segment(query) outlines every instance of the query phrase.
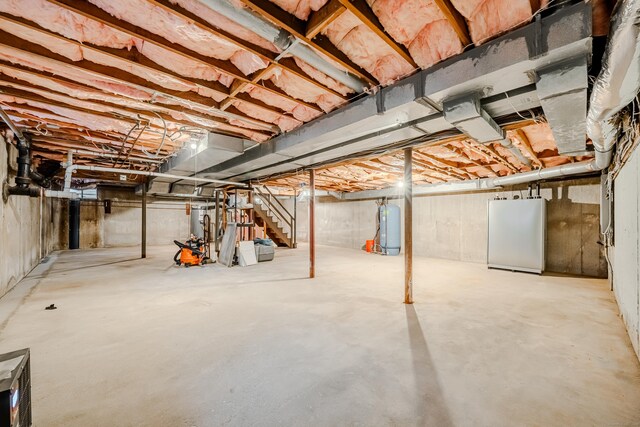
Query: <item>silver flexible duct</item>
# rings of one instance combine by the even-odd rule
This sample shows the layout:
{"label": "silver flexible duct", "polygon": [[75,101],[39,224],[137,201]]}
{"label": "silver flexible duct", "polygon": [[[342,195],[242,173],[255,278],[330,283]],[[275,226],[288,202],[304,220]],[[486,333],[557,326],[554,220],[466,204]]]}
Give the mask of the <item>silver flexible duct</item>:
{"label": "silver flexible duct", "polygon": [[613,147],[615,143],[618,131],[612,121],[615,115],[626,106],[637,96],[640,85],[640,0],[626,0],[618,3],[612,22],[609,39],[602,62],[602,69],[593,86],[587,120],[587,133],[593,143],[596,153],[596,165],[600,170],[608,167],[611,162]]}
{"label": "silver flexible duct", "polygon": [[363,93],[367,85],[357,77],[347,72],[338,69],[320,56],[304,43],[286,31],[277,27],[273,23],[245,8],[237,8],[227,0],[199,0],[208,7],[272,43],[280,49],[304,61],[321,72],[359,93]]}

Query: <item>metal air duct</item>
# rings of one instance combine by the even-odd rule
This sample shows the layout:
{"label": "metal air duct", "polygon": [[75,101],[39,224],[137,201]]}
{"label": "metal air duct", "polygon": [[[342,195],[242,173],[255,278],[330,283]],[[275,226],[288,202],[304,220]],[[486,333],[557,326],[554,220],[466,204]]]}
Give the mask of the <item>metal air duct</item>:
{"label": "metal air duct", "polygon": [[272,43],[280,49],[304,61],[321,72],[359,93],[363,93],[367,85],[358,78],[350,73],[337,68],[321,57],[299,39],[260,16],[245,8],[238,8],[227,0],[200,0],[208,7]]}

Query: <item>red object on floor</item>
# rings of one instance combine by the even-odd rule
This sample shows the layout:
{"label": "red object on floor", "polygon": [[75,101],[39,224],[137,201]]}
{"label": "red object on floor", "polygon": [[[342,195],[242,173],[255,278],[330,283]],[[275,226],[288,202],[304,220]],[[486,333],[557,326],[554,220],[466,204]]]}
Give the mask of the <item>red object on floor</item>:
{"label": "red object on floor", "polygon": [[366,240],[366,244],[365,249],[366,247],[366,252],[370,253],[373,252],[374,244],[375,244],[375,240]]}

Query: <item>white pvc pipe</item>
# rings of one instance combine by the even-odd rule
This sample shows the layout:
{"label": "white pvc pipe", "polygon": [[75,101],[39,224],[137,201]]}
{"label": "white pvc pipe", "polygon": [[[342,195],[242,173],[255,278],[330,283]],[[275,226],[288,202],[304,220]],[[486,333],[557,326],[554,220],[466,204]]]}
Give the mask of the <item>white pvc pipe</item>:
{"label": "white pvc pipe", "polygon": [[77,199],[80,196],[76,193],[72,193],[71,191],[61,191],[49,190],[45,190],[45,196],[51,198]]}
{"label": "white pvc pipe", "polygon": [[[501,177],[452,182],[436,184],[413,186],[413,196],[479,191],[489,190],[508,186],[561,177],[566,177],[584,173],[595,172],[599,170],[595,160],[564,165]],[[347,200],[370,199],[376,198],[401,196],[396,188],[388,188],[381,190],[369,190],[351,193],[329,193],[338,199]]]}
{"label": "white pvc pipe", "polygon": [[120,174],[149,176],[196,182],[209,183],[225,185],[232,185],[242,187],[247,187],[247,185],[231,181],[227,181],[204,178],[184,176],[148,171],[144,171],[129,169],[82,165],[75,164],[71,165],[66,164],[65,179],[65,192],[71,189],[71,181],[72,175],[75,170],[82,170],[115,173]]}

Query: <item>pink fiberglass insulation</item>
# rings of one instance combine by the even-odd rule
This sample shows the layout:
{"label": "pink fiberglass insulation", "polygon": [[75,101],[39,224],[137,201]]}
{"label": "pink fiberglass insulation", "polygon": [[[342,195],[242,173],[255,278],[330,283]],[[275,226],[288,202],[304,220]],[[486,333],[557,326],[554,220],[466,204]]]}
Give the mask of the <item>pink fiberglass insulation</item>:
{"label": "pink fiberglass insulation", "polygon": [[471,38],[476,45],[480,44],[496,36],[528,22],[537,10],[532,10],[530,0],[450,0],[454,7],[466,18]]}
{"label": "pink fiberglass insulation", "polygon": [[[23,4],[13,4],[16,0],[11,3],[0,3],[10,13],[24,16],[28,19],[47,29],[77,42],[120,49],[130,49],[134,46],[146,57],[164,67],[186,77],[195,78],[200,78],[211,81],[219,81],[228,87],[233,80],[232,76],[222,73],[215,68],[195,61],[186,59],[182,56],[136,38],[59,7],[51,8],[51,3],[41,0],[26,0],[36,8],[34,13],[28,13]],[[10,29],[12,34],[41,45],[72,60],[77,61],[83,58],[82,50],[76,43],[68,43],[58,38],[34,31],[7,21],[1,21],[3,27]],[[137,67],[138,73],[133,73],[154,82],[151,78],[160,79],[164,73],[152,71],[143,72],[144,67]],[[168,79],[164,77],[162,81],[176,85],[179,79]],[[181,85],[180,88],[170,87],[177,90],[190,90]],[[102,65],[110,65],[108,61]],[[39,8],[41,2],[43,7]]]}
{"label": "pink fiberglass insulation", "polygon": [[253,32],[223,16],[198,0],[169,0],[171,3],[176,4],[199,17],[205,20],[214,26],[236,36],[245,41],[273,52],[279,53],[279,50],[270,42],[264,39]]}
{"label": "pink fiberglass insulation", "polygon": [[451,150],[444,146],[434,146],[424,149],[423,151],[429,154],[438,158],[459,163],[468,164],[472,162],[470,160]]}
{"label": "pink fiberglass insulation", "polygon": [[[55,75],[62,75],[81,84],[99,89],[99,91],[91,92],[94,100],[105,100],[110,94],[121,95],[117,97],[120,104],[127,105],[128,102],[139,102],[139,108],[154,109],[148,102],[179,106],[215,116],[223,116],[219,110],[208,107],[168,95],[159,94],[152,90],[144,87],[124,83],[116,79],[112,79],[107,76],[98,75],[57,61],[33,55],[29,53],[0,45],[0,55],[9,62],[22,65],[35,70],[42,71]],[[42,86],[42,81],[52,82],[48,79],[42,77],[39,81],[33,80],[34,76],[25,77],[27,73],[16,74],[16,70],[11,70],[5,67],[1,71],[10,76]],[[67,87],[70,94],[75,92]],[[71,84],[65,82],[66,86]]]}
{"label": "pink fiberglass insulation", "polygon": [[571,161],[570,157],[564,156],[554,156],[556,157],[552,157],[541,159],[545,167],[549,167],[560,166],[560,165],[570,163]]}
{"label": "pink fiberglass insulation", "polygon": [[83,58],[95,63],[116,68],[145,79],[151,82],[168,89],[183,91],[192,91],[206,97],[209,97],[217,101],[224,99],[226,95],[220,92],[194,83],[187,80],[178,78],[155,70],[134,64],[118,58],[114,58],[94,50],[81,48]]}
{"label": "pink fiberglass insulation", "polygon": [[466,157],[474,161],[479,162],[485,162],[492,160],[486,155],[481,154],[474,150],[471,150],[467,145],[460,141],[455,141],[450,143],[451,146],[456,148],[462,151]]}
{"label": "pink fiberglass insulation", "polygon": [[532,169],[517,158],[510,150],[498,143],[493,143],[492,146],[497,153],[505,159],[511,164],[521,171],[528,171]]}
{"label": "pink fiberglass insulation", "polygon": [[[111,114],[116,113],[121,116],[136,120],[138,115],[123,109],[117,109],[113,107],[89,101],[74,98],[66,95],[60,94],[12,83],[5,83],[2,85],[33,93],[54,101],[63,103],[87,110]],[[169,115],[176,120],[188,120],[210,129],[220,128],[221,123],[203,117],[190,115],[185,113],[162,109],[156,107],[155,110]],[[150,121],[154,126],[161,128],[165,122],[169,129],[176,129],[183,125],[168,121],[164,122],[155,116],[151,115],[145,115],[145,119]],[[245,130],[235,129],[244,134]],[[33,103],[29,99],[27,103]]]}
{"label": "pink fiberglass insulation", "polygon": [[[62,8],[44,0],[1,0],[0,5],[0,11],[35,22],[42,27],[68,38],[84,41],[89,41],[93,39],[98,39],[101,45],[117,48],[130,48],[134,45],[132,37],[124,33],[113,30],[103,24]],[[83,39],[85,33],[89,38]]]}
{"label": "pink fiberglass insulation", "polygon": [[9,77],[28,83],[32,85],[51,90],[56,92],[68,94],[74,98],[107,102],[132,108],[145,109],[160,111],[160,107],[151,104],[136,100],[114,95],[85,87],[72,83],[64,81],[56,81],[20,70],[15,69],[0,65],[0,73]]}
{"label": "pink fiberglass insulation", "polygon": [[266,67],[269,64],[257,56],[242,49],[236,45],[196,25],[190,21],[184,19],[146,0],[89,0],[89,1],[117,18],[124,20],[161,36],[172,42],[204,55],[223,60],[229,60],[246,75]]}
{"label": "pink fiberglass insulation", "polygon": [[[0,73],[46,89],[69,95],[69,97],[30,87],[6,82],[5,85],[37,94],[54,100],[97,111],[110,112],[115,108],[92,103],[86,103],[82,101],[96,101],[107,102],[127,108],[133,108],[167,114],[177,120],[183,120],[188,115],[188,120],[208,128],[217,128],[221,123],[203,117],[177,112],[157,104],[151,104],[137,100],[125,98],[66,82],[53,80],[10,68],[0,65]],[[134,117],[131,113],[124,110],[118,110],[121,115]],[[252,129],[261,129],[257,126],[252,126],[244,123],[242,127]],[[215,111],[204,111],[204,113],[219,116]],[[157,125],[161,125],[159,119],[151,118]]]}
{"label": "pink fiberglass insulation", "polygon": [[245,123],[241,121],[230,120],[228,125],[223,123],[218,126],[218,129],[226,131],[240,134],[254,141],[259,143],[264,142],[270,139],[270,135],[268,135],[253,131],[249,129],[244,128]]}
{"label": "pink fiberglass insulation", "polygon": [[284,97],[276,95],[256,85],[247,85],[243,91],[247,93],[253,98],[261,101],[268,105],[278,108],[291,114],[296,119],[302,122],[307,122],[321,115],[322,113]]}
{"label": "pink fiberglass insulation", "polygon": [[327,3],[327,0],[270,0],[284,10],[294,15],[299,19],[303,20],[307,20],[312,11],[316,11],[318,10]]}
{"label": "pink fiberglass insulation", "polygon": [[49,111],[52,115],[60,118],[64,121],[70,122],[79,126],[95,130],[116,132],[126,134],[132,125],[125,121],[114,118],[112,119],[63,107],[49,105],[45,103],[28,100],[24,100],[4,95],[0,95],[0,101],[21,104],[27,106],[25,109],[28,113],[39,117],[46,118],[47,114],[31,110],[28,107]]}
{"label": "pink fiberglass insulation", "polygon": [[241,111],[249,116],[277,125],[282,131],[286,132],[296,128],[303,123],[291,117],[283,115],[268,109],[245,102],[241,100],[234,100],[233,105]]}
{"label": "pink fiberglass insulation", "polygon": [[546,155],[551,154],[557,154],[557,145],[553,136],[553,134],[549,125],[545,123],[532,125],[522,128],[522,130],[527,137],[533,150],[538,154],[546,153]]}
{"label": "pink fiberglass insulation", "polygon": [[397,42],[401,43],[407,47],[412,57],[421,68],[425,69],[440,61],[462,52],[463,46],[455,31],[438,6],[432,0],[368,0],[369,5],[380,20],[386,30]]}
{"label": "pink fiberglass insulation", "polygon": [[328,87],[344,96],[353,93],[355,91],[334,79],[319,71],[302,60],[298,58],[294,58],[294,60],[299,67],[307,74],[313,79],[327,87]]}
{"label": "pink fiberglass insulation", "polygon": [[321,88],[282,68],[274,68],[266,73],[263,77],[263,79],[272,81],[277,86],[285,91],[289,95],[297,99],[300,99],[306,102],[317,104],[323,111],[328,112],[347,102],[335,95]]}
{"label": "pink fiberglass insulation", "polygon": [[178,78],[162,72],[146,67],[134,64],[124,60],[84,46],[76,42],[40,32],[0,19],[0,29],[30,42],[38,44],[53,52],[63,56],[73,61],[80,61],[84,59],[98,64],[112,67],[122,70],[169,89],[183,91],[192,91],[219,101],[225,98],[225,95],[207,88],[197,85],[187,80]]}
{"label": "pink fiberglass insulation", "polygon": [[60,75],[83,84],[89,85],[108,92],[128,97],[133,99],[146,100],[150,100],[154,98],[154,91],[134,85],[122,82],[122,81],[80,69],[52,59],[45,58],[5,46],[0,45],[0,54],[4,60],[39,71],[42,71],[56,75]]}
{"label": "pink fiberglass insulation", "polygon": [[336,47],[345,53],[350,59],[373,75],[381,84],[386,85],[390,84],[396,80],[413,72],[413,67],[354,15],[350,12],[346,11],[326,28],[322,31]]}
{"label": "pink fiberglass insulation", "polygon": [[153,44],[142,41],[135,45],[138,51],[159,65],[167,69],[189,78],[198,79],[209,81],[218,81],[224,85],[229,87],[234,80],[232,76],[221,72],[215,68],[199,62],[185,58],[177,54],[175,54]]}
{"label": "pink fiberglass insulation", "polygon": [[[29,92],[51,100],[70,105],[80,108],[92,111],[107,113],[117,112],[120,115],[135,119],[137,114],[120,109],[85,100],[82,100],[65,95],[18,84],[10,82],[3,82],[2,86]],[[155,125],[160,126],[162,125],[161,121],[154,116],[151,120]]]}

